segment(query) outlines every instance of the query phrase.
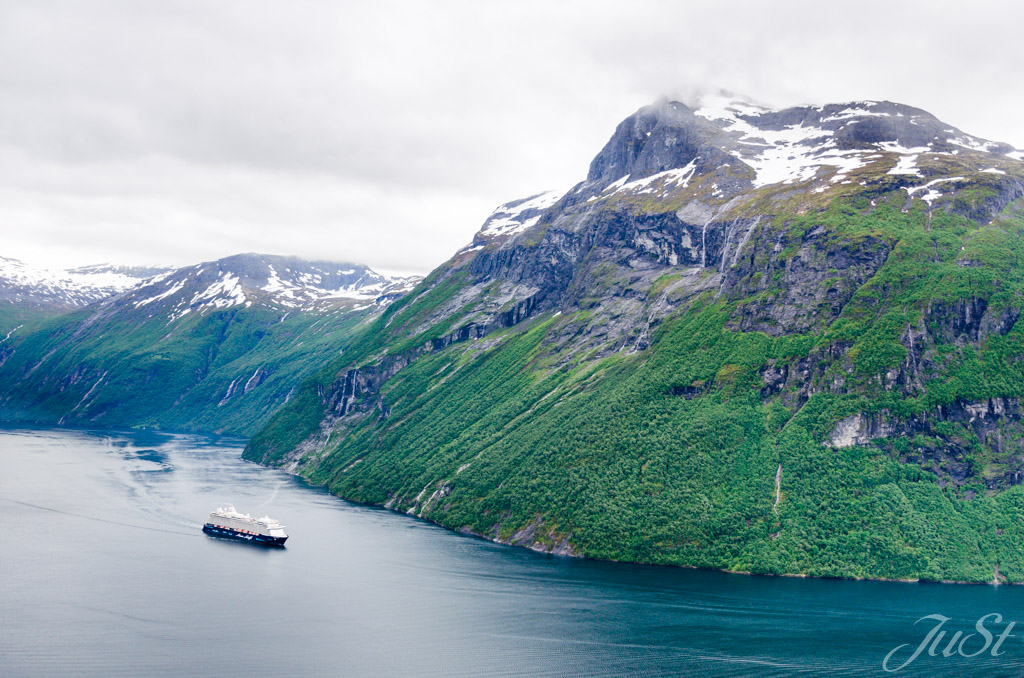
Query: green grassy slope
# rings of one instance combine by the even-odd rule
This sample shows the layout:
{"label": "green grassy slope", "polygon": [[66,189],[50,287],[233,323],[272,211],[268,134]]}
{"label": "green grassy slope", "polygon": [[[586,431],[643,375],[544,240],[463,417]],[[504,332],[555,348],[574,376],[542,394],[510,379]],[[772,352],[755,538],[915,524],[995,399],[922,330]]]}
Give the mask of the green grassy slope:
{"label": "green grassy slope", "polygon": [[0,334],[5,336],[13,330],[17,332],[30,331],[36,325],[66,312],[67,311],[48,308],[23,308],[12,305],[0,305]]}
{"label": "green grassy slope", "polygon": [[171,323],[164,317],[118,315],[93,321],[94,309],[86,309],[53,319],[28,334],[17,334],[0,372],[0,415],[3,419],[112,427],[150,427],[247,435],[255,431],[311,372],[342,349],[351,333],[365,317],[365,311],[334,310],[328,313],[284,313],[261,306],[237,307],[188,315]]}

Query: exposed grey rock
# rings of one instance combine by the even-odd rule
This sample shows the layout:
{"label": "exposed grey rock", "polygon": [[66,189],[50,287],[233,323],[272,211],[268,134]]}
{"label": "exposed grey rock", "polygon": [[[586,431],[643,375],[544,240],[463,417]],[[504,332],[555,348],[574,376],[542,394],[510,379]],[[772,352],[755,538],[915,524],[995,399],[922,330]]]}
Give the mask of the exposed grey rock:
{"label": "exposed grey rock", "polygon": [[[1019,399],[1001,397],[975,402],[960,401],[909,417],[898,417],[886,410],[870,413],[855,413],[838,421],[824,444],[837,448],[845,448],[857,445],[874,445],[898,454],[904,461],[921,464],[938,475],[945,482],[962,483],[969,477],[976,475],[982,470],[972,467],[974,452],[970,439],[974,437],[991,458],[990,467],[984,479],[990,489],[1002,489],[1024,481],[1024,453],[1017,443],[1024,434],[1024,410]],[[899,452],[893,441],[899,438],[911,439],[910,452]],[[959,434],[949,434],[949,428],[939,424],[954,424]]]}

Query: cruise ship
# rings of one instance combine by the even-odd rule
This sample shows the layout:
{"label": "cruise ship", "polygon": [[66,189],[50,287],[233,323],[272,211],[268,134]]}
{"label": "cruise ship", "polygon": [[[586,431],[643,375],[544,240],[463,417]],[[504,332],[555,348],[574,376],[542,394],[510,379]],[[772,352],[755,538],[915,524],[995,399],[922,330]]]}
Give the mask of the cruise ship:
{"label": "cruise ship", "polygon": [[238,512],[233,505],[216,509],[209,514],[209,520],[203,527],[204,532],[213,536],[232,539],[270,546],[283,546],[288,537],[284,531],[284,527],[278,521],[267,516],[256,518]]}

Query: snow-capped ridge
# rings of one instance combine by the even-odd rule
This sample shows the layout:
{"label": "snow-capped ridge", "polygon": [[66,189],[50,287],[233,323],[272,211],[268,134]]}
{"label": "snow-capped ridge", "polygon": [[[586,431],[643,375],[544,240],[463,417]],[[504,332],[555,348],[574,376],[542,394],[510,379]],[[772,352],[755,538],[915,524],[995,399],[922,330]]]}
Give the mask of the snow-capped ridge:
{"label": "snow-capped ridge", "polygon": [[173,320],[189,313],[257,304],[269,307],[309,311],[323,311],[342,306],[346,308],[384,306],[411,289],[421,278],[382,275],[364,266],[349,263],[313,262],[290,257],[253,254],[245,254],[174,269],[98,265],[63,271],[32,267],[14,259],[0,257],[0,302],[27,308],[49,308],[69,310],[98,303],[115,307],[126,307],[152,315],[168,313]]}
{"label": "snow-capped ridge", "polygon": [[161,268],[129,267],[102,264],[66,270],[60,270],[33,266],[12,258],[0,257],[0,301],[26,307],[45,307],[68,309],[85,306],[125,291],[166,270]]}
{"label": "snow-capped ridge", "polygon": [[179,318],[188,313],[255,305],[291,310],[322,311],[341,306],[352,309],[386,305],[409,290],[419,281],[419,277],[391,277],[380,274],[364,266],[349,263],[313,262],[290,257],[253,254],[245,254],[177,269],[168,274],[153,278],[124,295],[136,309],[152,306],[163,308],[170,307],[171,318]]}

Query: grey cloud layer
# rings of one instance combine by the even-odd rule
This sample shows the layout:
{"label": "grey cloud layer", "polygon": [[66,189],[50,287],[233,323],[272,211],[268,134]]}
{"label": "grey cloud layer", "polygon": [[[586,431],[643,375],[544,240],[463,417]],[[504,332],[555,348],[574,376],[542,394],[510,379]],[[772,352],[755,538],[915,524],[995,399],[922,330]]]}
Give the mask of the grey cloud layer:
{"label": "grey cloud layer", "polygon": [[1022,18],[997,4],[968,5],[869,3],[832,8],[821,3],[543,3],[133,2],[33,2],[0,3],[0,251],[41,263],[82,264],[96,261],[184,263],[248,250],[358,260],[384,270],[427,272],[467,241],[495,204],[544,189],[567,187],[584,175],[588,163],[622,117],[654,98],[721,86],[779,104],[885,97],[922,107],[972,133],[1024,146],[1024,134],[1013,113],[1022,104],[1014,70],[1024,52],[1013,31]]}

